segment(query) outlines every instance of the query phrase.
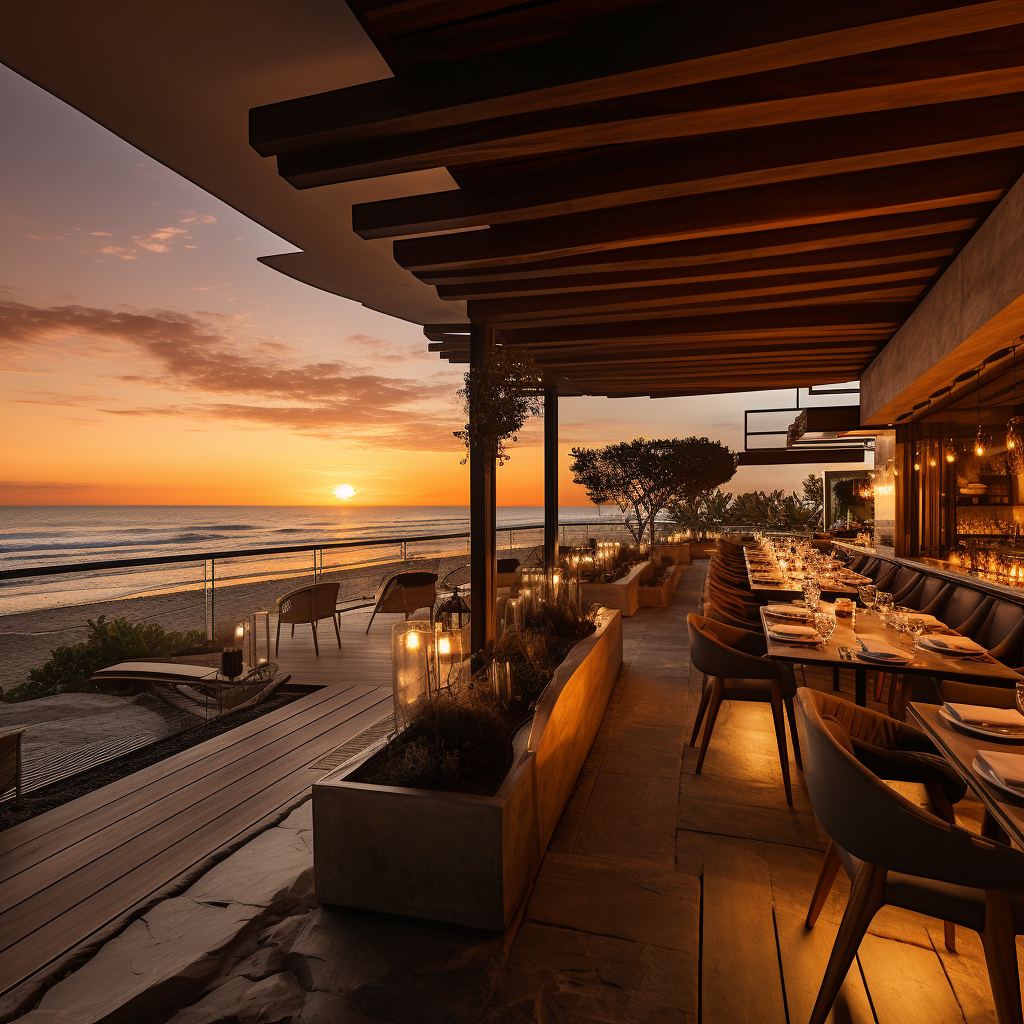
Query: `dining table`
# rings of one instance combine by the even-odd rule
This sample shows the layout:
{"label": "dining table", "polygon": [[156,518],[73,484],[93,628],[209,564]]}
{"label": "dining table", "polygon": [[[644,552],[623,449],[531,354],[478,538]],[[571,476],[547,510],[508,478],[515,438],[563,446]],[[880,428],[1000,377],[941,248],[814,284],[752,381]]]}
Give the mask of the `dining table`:
{"label": "dining table", "polygon": [[790,568],[787,559],[786,568],[782,569],[759,548],[744,549],[744,555],[748,581],[751,591],[761,597],[788,597],[801,593],[805,579],[812,577],[818,585],[823,596],[852,596],[857,594],[859,586],[872,582],[869,578],[844,570],[838,577],[815,572],[802,566]]}
{"label": "dining table", "polygon": [[979,751],[994,750],[1024,754],[1024,735],[1013,738],[989,738],[976,735],[964,727],[952,724],[950,717],[940,705],[911,702],[907,709],[907,720],[925,732],[983,805],[987,813],[1018,848],[1024,849],[1024,791],[1018,796],[987,780],[976,765]]}
{"label": "dining table", "polygon": [[[987,653],[969,658],[943,654],[917,647],[912,650],[904,645],[906,637],[887,624],[879,612],[858,608],[849,616],[836,615],[836,626],[827,641],[797,643],[789,640],[780,640],[772,635],[772,627],[799,615],[802,606],[793,601],[790,612],[774,614],[768,606],[761,606],[760,616],[768,647],[768,657],[775,660],[834,669],[853,668],[855,676],[855,700],[858,705],[866,706],[867,671],[893,671],[900,674],[923,676],[989,685],[1013,686],[1022,678],[1019,674]],[[864,655],[863,642],[873,638],[901,652],[909,659],[905,662],[884,663]],[[818,610],[835,615],[835,602],[820,601]],[[930,635],[956,637],[960,635],[945,626]],[[813,625],[810,615],[806,613],[806,625]]]}

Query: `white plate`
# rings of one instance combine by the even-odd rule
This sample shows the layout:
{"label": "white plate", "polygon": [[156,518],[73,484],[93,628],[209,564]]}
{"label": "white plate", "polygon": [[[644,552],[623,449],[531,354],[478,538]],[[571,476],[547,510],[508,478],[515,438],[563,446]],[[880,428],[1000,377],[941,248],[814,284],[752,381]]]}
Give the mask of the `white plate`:
{"label": "white plate", "polygon": [[922,648],[932,653],[954,658],[977,658],[984,657],[988,651],[980,645],[974,645],[968,649],[959,649],[953,645],[952,641],[966,638],[935,636],[923,636],[919,643]]}
{"label": "white plate", "polygon": [[806,609],[796,607],[778,606],[766,606],[764,609],[766,615],[772,618],[791,619],[805,622],[809,619]]}
{"label": "white plate", "polygon": [[[987,727],[964,722],[949,714],[944,707],[939,707],[939,716],[956,730],[967,734],[1010,743],[1024,743],[1024,730],[1011,732],[999,731]],[[1020,794],[1024,797],[1024,791]]]}
{"label": "white plate", "polygon": [[985,766],[975,757],[972,761],[972,769],[987,783],[1015,797],[1020,800],[1024,800],[1024,789],[1016,787],[1009,786],[1000,780]]}

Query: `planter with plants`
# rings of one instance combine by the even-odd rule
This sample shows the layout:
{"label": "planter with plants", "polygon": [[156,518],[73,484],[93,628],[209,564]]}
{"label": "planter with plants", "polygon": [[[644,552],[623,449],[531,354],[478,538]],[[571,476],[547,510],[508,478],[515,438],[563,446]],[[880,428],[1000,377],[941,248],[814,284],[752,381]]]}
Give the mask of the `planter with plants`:
{"label": "planter with plants", "polygon": [[659,557],[669,559],[674,565],[691,565],[691,540],[675,540],[670,538],[653,545],[651,553],[653,559]]}
{"label": "planter with plants", "polygon": [[613,611],[581,613],[566,587],[558,600],[538,603],[505,630],[488,656],[486,668],[472,675],[448,638],[426,623],[404,623],[394,626],[393,656],[396,674],[396,731],[313,786],[315,890],[320,901],[494,931],[504,930],[528,889],[598,729],[622,661],[621,616]]}
{"label": "planter with plants", "polygon": [[641,580],[638,590],[639,603],[641,607],[670,607],[685,567],[662,556],[650,562],[650,569]]}
{"label": "planter with plants", "polygon": [[582,602],[619,610],[625,618],[631,616],[639,609],[638,587],[649,565],[646,554],[639,547],[614,543],[601,543],[594,541],[590,548],[572,549],[563,552],[563,569],[569,586],[578,586],[579,598]]}

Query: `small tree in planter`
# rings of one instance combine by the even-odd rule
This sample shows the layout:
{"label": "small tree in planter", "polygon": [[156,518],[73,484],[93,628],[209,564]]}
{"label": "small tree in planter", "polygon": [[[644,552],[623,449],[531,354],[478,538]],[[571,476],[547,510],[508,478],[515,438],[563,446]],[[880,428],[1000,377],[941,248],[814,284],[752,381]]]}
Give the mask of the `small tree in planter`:
{"label": "small tree in planter", "polygon": [[718,533],[728,520],[729,506],[732,500],[732,494],[715,489],[697,495],[692,501],[681,500],[671,505],[671,512],[678,527],[689,530],[695,540],[706,541],[709,533]]}
{"label": "small tree in planter", "polygon": [[735,473],[736,457],[725,445],[703,438],[692,437],[683,439],[622,442],[599,449],[577,447],[572,449],[574,481],[585,486],[592,501],[599,504],[612,500],[626,515],[626,523],[638,544],[642,542],[657,515],[675,500],[690,500],[727,482]]}
{"label": "small tree in planter", "polygon": [[507,446],[508,441],[514,443],[527,418],[540,413],[541,407],[538,389],[542,381],[541,373],[529,353],[516,349],[497,345],[491,352],[482,366],[473,368],[464,375],[464,386],[457,394],[463,399],[466,422],[461,430],[454,432],[454,436],[463,441],[467,450],[466,462],[470,448],[478,447],[501,465],[510,457]]}

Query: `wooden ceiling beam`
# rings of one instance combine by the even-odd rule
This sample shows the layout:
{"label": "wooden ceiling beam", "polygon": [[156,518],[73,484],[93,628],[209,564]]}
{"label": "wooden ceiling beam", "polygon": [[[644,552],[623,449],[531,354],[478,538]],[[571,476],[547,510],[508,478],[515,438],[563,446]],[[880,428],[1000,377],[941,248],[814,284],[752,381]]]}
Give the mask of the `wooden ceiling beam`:
{"label": "wooden ceiling beam", "polygon": [[455,190],[353,205],[352,228],[365,239],[382,238],[497,225],[637,203],[945,158],[1024,146],[1024,95],[1005,96],[805,122],[666,144],[615,147],[564,154],[557,159],[557,170],[547,172],[530,164],[501,165],[504,176]]}
{"label": "wooden ceiling beam", "polygon": [[[828,10],[815,3],[794,3],[768,12],[761,2],[699,12],[675,3],[658,12],[628,11],[621,29],[643,39],[643,46],[629,47],[601,20],[584,40],[570,39],[560,46],[543,45],[477,61],[444,61],[414,73],[255,108],[250,112],[250,143],[265,157],[296,147],[414,131],[435,130],[459,124],[629,96],[825,60],[1011,26],[1023,20],[1018,5],[1009,0],[963,5],[933,2],[912,4],[904,17],[891,17],[904,12],[890,4],[865,1]],[[365,13],[366,3],[352,4],[365,24],[380,24]],[[665,12],[677,20],[677,30],[664,31]]]}
{"label": "wooden ceiling beam", "polygon": [[812,293],[837,297],[878,286],[917,283],[917,290],[935,274],[936,266],[933,259],[887,268],[872,268],[872,272],[845,272],[819,270],[796,277],[792,275],[776,275],[751,281],[732,278],[659,287],[641,287],[617,290],[566,292],[542,296],[488,300],[471,300],[468,309],[469,320],[477,323],[498,324],[505,319],[653,309],[689,302],[696,304],[711,301],[759,299],[771,296],[789,298]]}
{"label": "wooden ceiling beam", "polygon": [[396,241],[393,246],[396,262],[414,272],[470,265],[475,267],[579,255],[586,252],[765,231],[997,201],[1024,169],[1024,152],[1010,151],[955,158],[895,168],[886,168],[796,182],[789,182],[700,196],[691,196],[454,234]]}
{"label": "wooden ceiling beam", "polygon": [[414,273],[424,282],[437,285],[506,281],[527,281],[583,274],[628,273],[684,268],[752,260],[769,260],[790,255],[826,252],[856,246],[872,246],[872,252],[884,252],[889,243],[920,239],[925,244],[936,236],[957,238],[956,247],[961,246],[978,222],[992,210],[992,202],[946,208],[781,229],[599,251],[566,257],[484,266],[435,267]]}

